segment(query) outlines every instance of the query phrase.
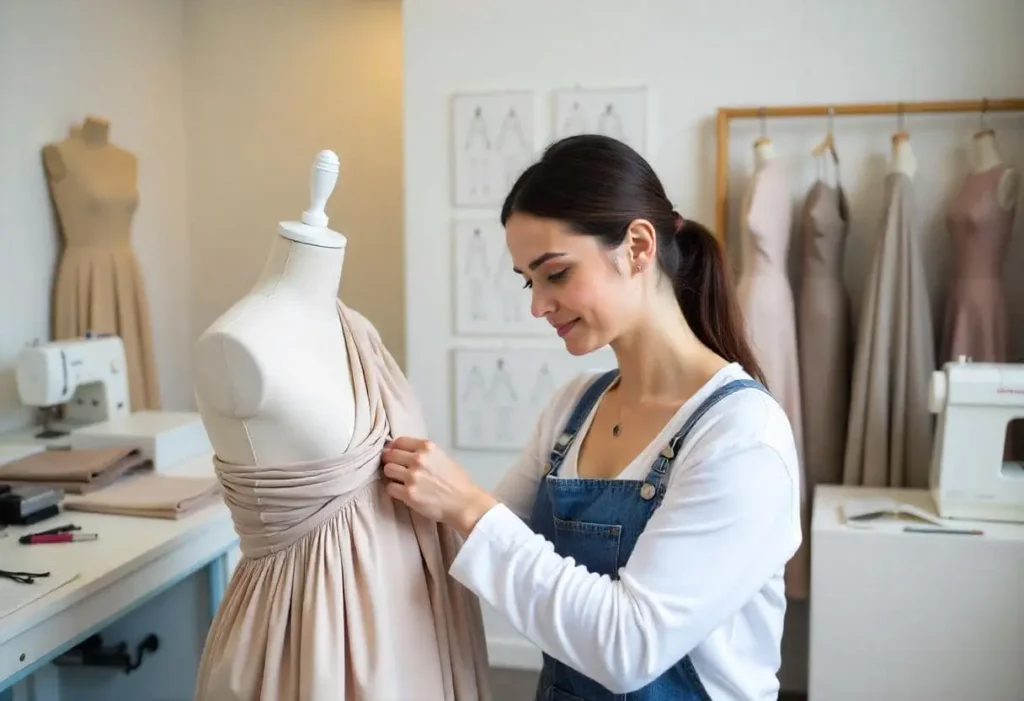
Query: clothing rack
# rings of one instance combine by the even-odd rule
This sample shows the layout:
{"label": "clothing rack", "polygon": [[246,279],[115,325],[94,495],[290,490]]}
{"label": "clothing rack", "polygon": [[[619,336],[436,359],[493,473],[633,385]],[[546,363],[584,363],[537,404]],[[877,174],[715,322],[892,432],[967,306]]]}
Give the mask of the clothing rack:
{"label": "clothing rack", "polygon": [[983,116],[989,112],[1024,112],[1024,98],[941,101],[800,105],[749,107],[722,107],[718,109],[716,129],[716,189],[715,202],[716,210],[715,233],[723,245],[727,238],[728,180],[730,122],[735,119],[763,119],[781,117],[813,117],[895,115],[899,118],[898,129],[902,130],[903,116],[907,114],[944,113],[965,113],[976,112]]}

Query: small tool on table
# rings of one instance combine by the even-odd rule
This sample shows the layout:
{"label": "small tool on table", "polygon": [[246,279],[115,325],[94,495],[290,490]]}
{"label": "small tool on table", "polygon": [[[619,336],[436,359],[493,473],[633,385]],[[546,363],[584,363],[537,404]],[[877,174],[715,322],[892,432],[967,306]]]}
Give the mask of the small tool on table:
{"label": "small tool on table", "polygon": [[10,579],[18,583],[25,584],[30,584],[34,583],[35,578],[46,577],[50,576],[50,572],[21,572],[9,571],[0,569],[0,578]]}
{"label": "small tool on table", "polygon": [[98,540],[98,534],[82,534],[74,533],[74,531],[80,531],[82,527],[71,524],[43,531],[26,535],[19,537],[19,542],[26,545],[48,543],[73,542],[81,541]]}

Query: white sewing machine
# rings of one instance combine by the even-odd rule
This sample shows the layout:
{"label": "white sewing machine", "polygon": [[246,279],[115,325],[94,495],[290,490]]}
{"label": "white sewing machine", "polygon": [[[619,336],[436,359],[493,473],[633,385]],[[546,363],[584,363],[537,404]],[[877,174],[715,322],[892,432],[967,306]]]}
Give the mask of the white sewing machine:
{"label": "white sewing machine", "polygon": [[131,413],[124,345],[118,336],[89,336],[83,338],[33,345],[22,350],[17,359],[16,382],[20,400],[26,406],[48,409],[63,406],[65,421],[77,424],[86,424],[127,417]]}
{"label": "white sewing machine", "polygon": [[91,449],[132,445],[138,447],[157,471],[213,451],[197,412],[131,411],[124,345],[118,336],[88,336],[80,338],[34,345],[26,348],[18,355],[16,379],[20,401],[26,406],[48,409],[64,407],[64,420],[61,427],[68,429],[66,439],[57,444],[51,440],[63,435],[56,431],[36,432],[29,441],[13,436],[11,441],[25,443],[37,438],[50,440],[50,446],[77,449]]}
{"label": "white sewing machine", "polygon": [[1004,364],[974,363],[962,358],[957,361],[946,363],[942,369],[933,373],[930,388],[930,410],[938,416],[930,469],[929,484],[938,514],[944,518],[997,521],[1024,522],[1024,463],[1004,461],[1007,427],[1012,420],[1024,417],[1024,364]]}

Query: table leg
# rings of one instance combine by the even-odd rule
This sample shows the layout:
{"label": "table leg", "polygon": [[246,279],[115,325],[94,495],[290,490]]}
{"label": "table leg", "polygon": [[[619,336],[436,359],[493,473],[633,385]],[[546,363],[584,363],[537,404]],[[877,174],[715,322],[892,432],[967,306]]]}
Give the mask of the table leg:
{"label": "table leg", "polygon": [[[215,616],[225,592],[227,581],[227,571],[228,567],[227,558],[227,554],[223,553],[208,564],[207,568],[208,572],[209,602],[211,621]],[[7,701],[7,700],[0,697],[0,701]]]}

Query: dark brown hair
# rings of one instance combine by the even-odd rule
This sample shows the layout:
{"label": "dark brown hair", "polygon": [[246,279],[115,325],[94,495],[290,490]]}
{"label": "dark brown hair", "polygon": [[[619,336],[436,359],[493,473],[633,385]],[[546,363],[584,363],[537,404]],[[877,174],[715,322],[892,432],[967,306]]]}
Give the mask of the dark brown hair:
{"label": "dark brown hair", "polygon": [[764,383],[763,374],[746,340],[729,273],[716,238],[706,227],[694,221],[680,218],[673,208],[658,177],[645,159],[623,142],[607,137],[589,134],[569,137],[548,146],[540,160],[527,168],[516,181],[502,206],[501,219],[503,227],[513,213],[520,212],[565,223],[574,233],[596,237],[610,249],[621,245],[632,222],[637,219],[648,220],[656,230],[658,265],[671,281],[685,319],[701,342],[727,361],[739,363],[750,375]]}

